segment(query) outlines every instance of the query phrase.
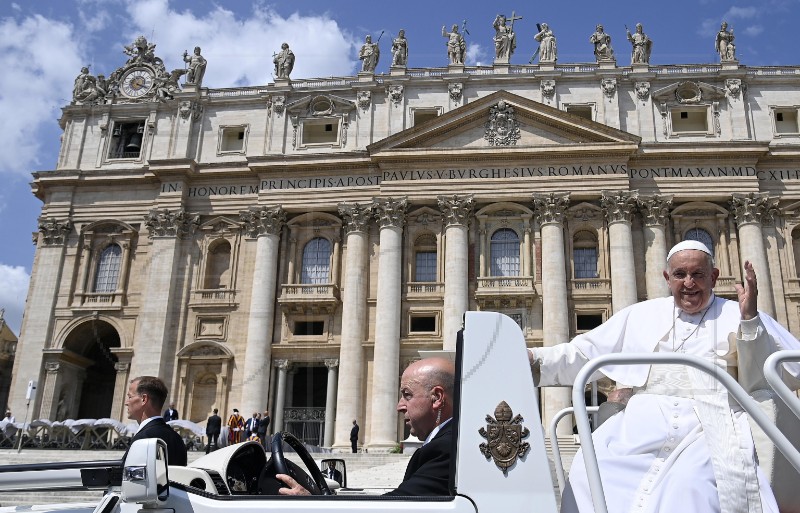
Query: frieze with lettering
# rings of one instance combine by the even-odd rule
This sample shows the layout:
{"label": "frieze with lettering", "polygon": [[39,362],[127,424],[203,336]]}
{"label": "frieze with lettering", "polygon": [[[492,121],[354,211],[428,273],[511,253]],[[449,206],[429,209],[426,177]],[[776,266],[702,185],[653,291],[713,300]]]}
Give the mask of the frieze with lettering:
{"label": "frieze with lettering", "polygon": [[800,169],[773,169],[759,170],[752,166],[713,166],[703,167],[681,166],[647,167],[630,167],[626,164],[570,165],[515,167],[488,167],[383,171],[379,174],[264,179],[257,183],[221,183],[185,186],[179,182],[162,184],[161,193],[182,192],[182,187],[187,187],[188,197],[206,197],[258,195],[261,191],[367,187],[378,187],[384,182],[411,181],[503,179],[597,176],[625,176],[631,179],[679,178],[683,179],[702,178],[720,178],[725,179],[756,178],[760,181],[800,181]]}

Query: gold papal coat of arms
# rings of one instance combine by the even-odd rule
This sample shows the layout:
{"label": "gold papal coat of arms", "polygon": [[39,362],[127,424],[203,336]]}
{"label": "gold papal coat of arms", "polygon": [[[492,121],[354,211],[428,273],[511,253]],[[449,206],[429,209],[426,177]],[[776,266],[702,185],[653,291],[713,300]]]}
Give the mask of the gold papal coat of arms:
{"label": "gold papal coat of arms", "polygon": [[507,475],[508,468],[515,463],[517,458],[523,456],[530,448],[530,444],[522,440],[529,435],[529,430],[520,424],[525,420],[518,413],[515,417],[511,408],[504,400],[496,406],[494,419],[491,415],[486,415],[487,427],[479,429],[479,434],[488,441],[480,444],[480,450],[487,460],[492,458],[497,466]]}

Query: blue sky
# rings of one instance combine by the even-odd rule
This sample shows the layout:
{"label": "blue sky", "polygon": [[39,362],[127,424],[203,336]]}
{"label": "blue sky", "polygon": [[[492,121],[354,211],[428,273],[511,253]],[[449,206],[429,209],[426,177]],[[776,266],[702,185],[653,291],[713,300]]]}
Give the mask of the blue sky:
{"label": "blue sky", "polygon": [[500,13],[524,16],[515,23],[518,45],[511,64],[526,64],[536,50],[536,23],[547,22],[557,37],[559,63],[594,61],[588,38],[600,22],[611,36],[619,64],[629,64],[630,45],[625,39],[625,28],[640,22],[654,43],[651,64],[717,62],[713,41],[722,19],[735,29],[738,56],[742,64],[753,66],[800,65],[794,35],[800,26],[800,0],[749,0],[741,3],[719,0],[676,0],[672,2],[613,0],[602,2],[581,0],[538,2],[417,1],[393,2],[357,0],[230,1],[192,0],[0,0],[0,115],[4,128],[0,146],[0,305],[11,328],[18,334],[35,248],[31,243],[41,204],[30,192],[30,172],[54,170],[57,161],[61,131],[57,123],[61,108],[70,102],[73,82],[83,65],[90,65],[92,74],[108,74],[127,60],[121,48],[141,34],[157,44],[156,52],[170,69],[183,66],[181,54],[199,44],[209,62],[204,81],[206,87],[232,87],[271,83],[271,56],[286,40],[297,57],[292,79],[352,75],[358,71],[357,51],[367,33],[376,39],[382,34],[379,73],[388,72],[391,38],[404,28],[409,42],[409,67],[445,66],[448,60],[440,27],[467,22],[468,65],[491,64],[494,15]]}

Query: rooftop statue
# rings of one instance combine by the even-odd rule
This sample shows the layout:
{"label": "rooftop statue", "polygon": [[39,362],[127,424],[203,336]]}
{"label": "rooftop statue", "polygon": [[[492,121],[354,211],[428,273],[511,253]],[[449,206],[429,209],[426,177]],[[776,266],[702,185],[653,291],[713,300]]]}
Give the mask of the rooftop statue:
{"label": "rooftop statue", "polygon": [[631,64],[649,64],[652,47],[652,41],[643,31],[642,23],[637,23],[636,26],[635,33],[631,34],[626,25],[627,38],[632,44],[632,51]]}
{"label": "rooftop statue", "polygon": [[602,24],[598,24],[596,27],[596,31],[590,37],[590,43],[594,45],[594,52],[597,62],[606,61],[615,61],[613,50],[611,46],[611,36],[604,32],[604,28]]}
{"label": "rooftop statue", "polygon": [[557,59],[557,53],[556,38],[553,32],[549,27],[547,23],[542,23],[541,25],[537,24],[539,31],[533,38],[540,43],[538,51],[540,63],[555,63]]}
{"label": "rooftop statue", "polygon": [[[495,30],[495,35],[493,39],[495,50],[495,62],[508,63],[516,47],[516,38],[513,29],[513,25],[514,21],[523,18],[516,16],[513,11],[511,18],[507,20],[506,15],[498,14],[493,22],[493,26]],[[507,24],[510,20],[510,25]]]}
{"label": "rooftop statue", "polygon": [[727,22],[723,21],[720,30],[717,34],[715,41],[715,49],[720,56],[720,61],[736,61],[735,53],[734,34],[732,28],[728,30],[728,26]]}
{"label": "rooftop statue", "polygon": [[399,32],[397,37],[392,41],[392,66],[407,66],[408,56],[408,44],[405,35],[405,31],[401,29]]}
{"label": "rooftop statue", "polygon": [[207,63],[206,59],[201,54],[201,48],[196,45],[192,55],[189,55],[187,51],[184,52],[183,57],[184,62],[188,63],[188,68],[186,74],[186,84],[190,84],[199,87],[201,86]]}
{"label": "rooftop statue", "polygon": [[359,52],[359,58],[362,62],[362,72],[367,72],[374,73],[379,61],[380,51],[378,42],[372,43],[371,35],[367,35],[365,38],[365,42],[362,46]]}
{"label": "rooftop statue", "polygon": [[463,36],[459,31],[457,24],[453,24],[450,32],[446,31],[445,26],[442,26],[442,36],[448,38],[447,46],[448,56],[450,64],[457,64],[462,65],[465,63],[466,49],[466,43]]}
{"label": "rooftop statue", "polygon": [[295,61],[295,57],[288,44],[284,42],[281,46],[281,51],[274,56],[273,61],[275,67],[274,70],[275,79],[289,79]]}

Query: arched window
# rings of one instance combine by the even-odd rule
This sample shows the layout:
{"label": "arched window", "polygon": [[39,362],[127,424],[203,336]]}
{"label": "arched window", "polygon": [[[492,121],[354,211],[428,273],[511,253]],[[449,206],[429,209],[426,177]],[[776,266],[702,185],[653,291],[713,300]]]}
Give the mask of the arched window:
{"label": "arched window", "polygon": [[330,270],[331,242],[324,238],[319,237],[311,240],[306,244],[303,250],[301,280],[301,284],[323,284],[330,283]]}
{"label": "arched window", "polygon": [[431,234],[426,234],[418,237],[415,242],[414,247],[414,282],[437,282],[437,261],[436,238]]}
{"label": "arched window", "polygon": [[588,231],[583,230],[575,233],[573,237],[573,273],[575,279],[592,279],[598,277],[598,252],[597,241],[595,235]]}
{"label": "arched window", "polygon": [[706,245],[711,252],[713,258],[715,251],[714,241],[711,236],[707,231],[700,228],[695,227],[687,231],[684,236],[684,240],[691,240],[700,242]]}
{"label": "arched window", "polygon": [[226,240],[219,240],[211,244],[208,251],[206,267],[206,274],[204,288],[209,289],[214,289],[225,288],[229,279],[229,272],[231,265],[231,244]]}
{"label": "arched window", "polygon": [[98,262],[93,291],[99,293],[110,293],[116,291],[119,280],[122,250],[117,244],[111,244],[104,249],[101,253]]}
{"label": "arched window", "polygon": [[520,242],[519,237],[515,231],[510,229],[504,228],[493,233],[490,243],[491,276],[519,276],[520,270]]}

